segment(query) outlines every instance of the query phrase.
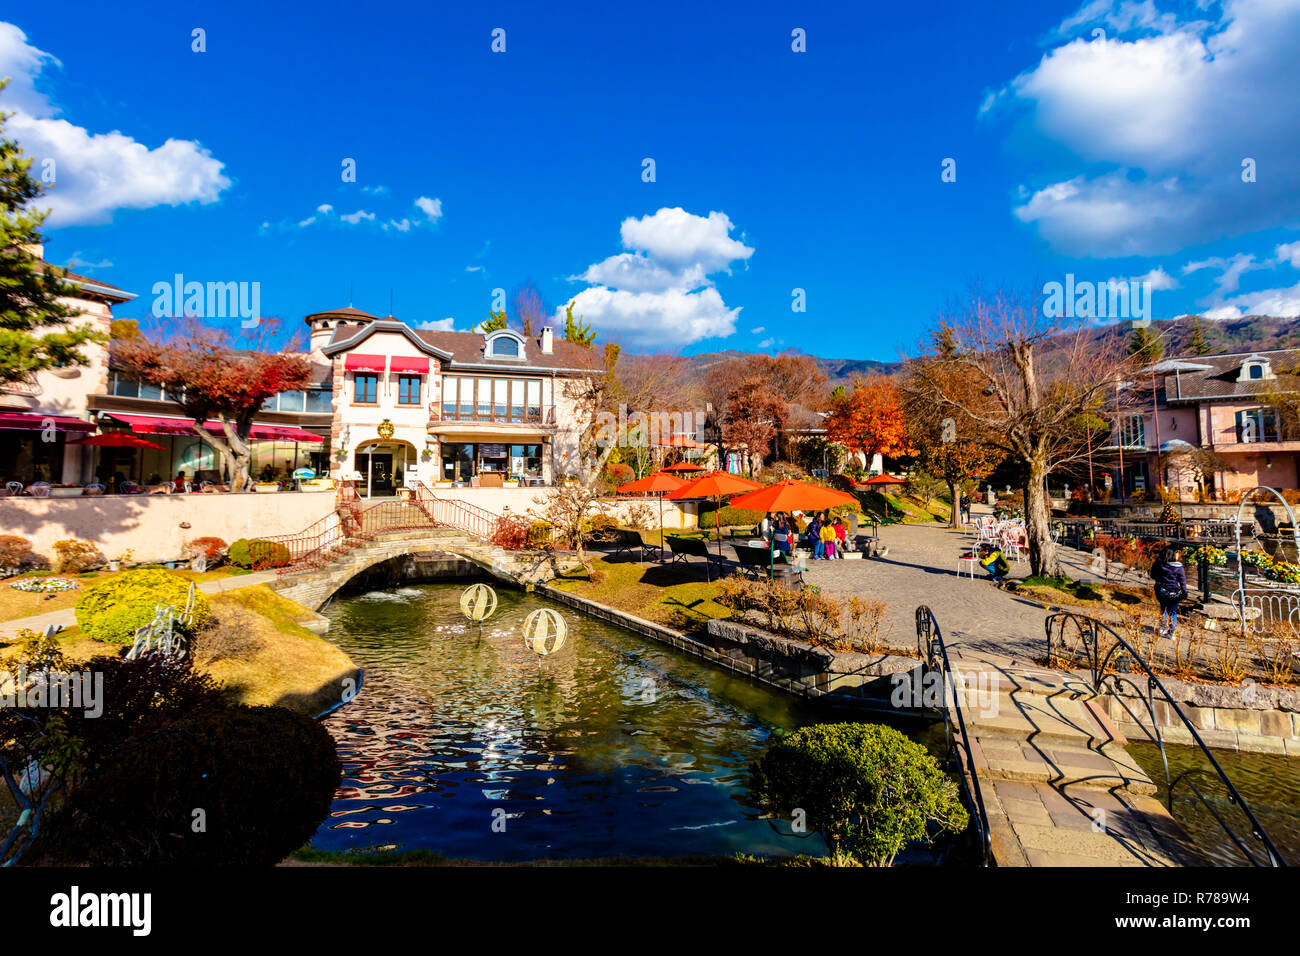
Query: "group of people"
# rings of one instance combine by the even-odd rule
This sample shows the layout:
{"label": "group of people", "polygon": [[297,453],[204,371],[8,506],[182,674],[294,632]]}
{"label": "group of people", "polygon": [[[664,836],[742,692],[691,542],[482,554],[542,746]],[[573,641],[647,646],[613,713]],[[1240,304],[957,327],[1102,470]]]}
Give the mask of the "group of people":
{"label": "group of people", "polygon": [[835,559],[851,548],[848,537],[848,532],[842,517],[824,511],[810,518],[803,532],[799,530],[796,518],[783,512],[778,512],[764,519],[760,527],[763,536],[770,540],[774,549],[781,552],[791,552],[798,543],[799,536],[803,534],[812,548],[812,559]]}

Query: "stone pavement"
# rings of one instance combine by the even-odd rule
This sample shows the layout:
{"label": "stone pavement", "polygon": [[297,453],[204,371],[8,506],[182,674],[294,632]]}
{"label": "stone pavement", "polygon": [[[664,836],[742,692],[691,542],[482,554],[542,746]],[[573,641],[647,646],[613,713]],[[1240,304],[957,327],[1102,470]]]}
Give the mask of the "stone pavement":
{"label": "stone pavement", "polygon": [[[76,625],[74,608],[65,608],[60,610],[8,621],[0,622],[0,637],[11,638],[20,630],[25,628],[40,632],[52,625],[68,628]],[[233,575],[200,582],[197,589],[206,594],[214,594],[245,587],[274,582],[277,578],[276,571],[264,571],[241,575]]]}
{"label": "stone pavement", "polygon": [[[938,525],[894,525],[881,528],[881,544],[889,549],[884,558],[811,562],[804,580],[845,601],[854,595],[886,601],[892,630],[887,640],[894,647],[916,649],[914,609],[928,604],[940,625],[953,667],[968,689],[962,700],[968,735],[989,819],[994,859],[1002,866],[1164,866],[1196,864],[1201,859],[1186,836],[1155,796],[1156,786],[1126,751],[1127,742],[1077,679],[1033,663],[1045,655],[1044,608],[993,585],[979,569],[977,578],[956,575],[957,556],[968,550],[974,538]],[[1067,549],[1061,553],[1066,575],[1077,579],[1098,580],[1087,568],[1090,556]],[[1026,577],[1028,560],[1012,563],[1011,578]]]}

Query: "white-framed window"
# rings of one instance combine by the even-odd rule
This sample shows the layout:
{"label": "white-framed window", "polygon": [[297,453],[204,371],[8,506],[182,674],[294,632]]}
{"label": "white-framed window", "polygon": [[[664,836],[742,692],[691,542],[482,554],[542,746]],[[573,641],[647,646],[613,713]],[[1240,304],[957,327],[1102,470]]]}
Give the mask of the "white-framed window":
{"label": "white-framed window", "polygon": [[1120,437],[1120,444],[1125,447],[1146,447],[1145,432],[1145,421],[1143,415],[1129,415],[1121,419],[1119,431]]}

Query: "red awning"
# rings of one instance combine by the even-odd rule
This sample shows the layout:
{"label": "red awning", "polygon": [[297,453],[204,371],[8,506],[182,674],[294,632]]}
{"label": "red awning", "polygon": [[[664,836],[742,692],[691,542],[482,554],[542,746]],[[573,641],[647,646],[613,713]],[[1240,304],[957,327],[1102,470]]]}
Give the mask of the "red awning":
{"label": "red awning", "polygon": [[250,437],[254,440],[271,440],[305,442],[324,442],[324,437],[299,428],[288,426],[255,425],[251,429]]}
{"label": "red awning", "polygon": [[358,354],[354,353],[346,356],[345,363],[345,370],[352,372],[385,373],[385,356]]}
{"label": "red awning", "polygon": [[[146,434],[195,435],[191,420],[185,419],[111,413],[112,418],[129,424],[135,432]],[[296,427],[254,424],[249,434],[252,440],[270,440],[312,442],[324,442],[323,437]],[[215,420],[209,420],[204,423],[205,430],[215,434],[222,434],[223,430],[221,423]]]}
{"label": "red awning", "polygon": [[52,415],[43,415],[34,413],[0,412],[0,429],[40,430],[45,427],[47,422],[52,423],[58,432],[91,432],[96,431],[97,425],[70,416]]}
{"label": "red awning", "polygon": [[390,371],[396,373],[419,374],[429,374],[429,359],[425,357],[412,357],[392,356],[389,360]]}

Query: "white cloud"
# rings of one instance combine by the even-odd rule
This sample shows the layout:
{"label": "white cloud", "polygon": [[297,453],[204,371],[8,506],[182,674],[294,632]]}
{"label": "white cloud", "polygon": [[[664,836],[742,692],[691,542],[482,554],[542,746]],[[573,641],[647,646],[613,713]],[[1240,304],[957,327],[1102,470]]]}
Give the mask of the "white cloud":
{"label": "white cloud", "polygon": [[444,331],[454,331],[454,318],[449,317],[439,320],[430,320],[422,323],[417,327],[421,329]]}
{"label": "white cloud", "polygon": [[759,326],[750,330],[751,334],[755,334],[755,335],[763,333],[766,330],[764,326]]}
{"label": "white cloud", "polygon": [[1144,275],[1135,277],[1135,281],[1149,283],[1152,291],[1165,291],[1180,288],[1180,283],[1166,272],[1162,267],[1156,267]]}
{"label": "white cloud", "polygon": [[373,222],[376,217],[374,213],[362,210],[358,210],[352,213],[340,215],[339,219],[344,222],[350,224],[356,224],[362,221]]}
{"label": "white cloud", "polygon": [[7,131],[35,161],[34,175],[41,176],[44,162],[52,158],[55,187],[37,201],[40,207],[52,209],[46,222],[48,227],[109,222],[117,209],[145,209],[163,205],[215,202],[231,182],[222,172],[224,165],[195,141],[171,139],[152,149],[119,131],[97,134],[56,116],[59,111],[36,87],[36,79],[47,65],[61,65],[55,57],[30,45],[22,30],[10,23],[0,23],[0,77],[11,76],[11,83],[0,96],[0,106],[15,113],[8,121]]}
{"label": "white cloud", "polygon": [[[1300,215],[1300,165],[1291,160],[1300,148],[1300,128],[1293,109],[1274,106],[1293,101],[1295,63],[1300,60],[1300,3],[1295,0],[1224,0],[1221,18],[1194,19],[1204,12],[1160,13],[1153,3],[1093,1],[1063,23],[1054,36],[1059,40],[1100,27],[1107,35],[1097,39],[1073,38],[1048,50],[1038,63],[986,98],[980,111],[993,116],[1013,107],[1030,134],[1013,140],[1035,145],[1034,162],[1041,168],[1043,157],[1063,157],[1061,168],[1046,167],[1041,184],[1026,188],[1014,212],[1061,253],[1099,257],[1172,253],[1190,245],[1288,223]],[[1240,173],[1244,158],[1256,160],[1257,182],[1243,182]],[[1097,170],[1078,175],[1081,163]]]}
{"label": "white cloud", "polygon": [[1213,257],[1188,263],[1181,269],[1183,276],[1206,269],[1217,270],[1219,274],[1215,281],[1216,285],[1213,295],[1216,299],[1227,293],[1237,292],[1239,285],[1242,273],[1266,267],[1264,263],[1256,262],[1254,254],[1235,254],[1229,260],[1222,257]]}
{"label": "white cloud", "polygon": [[[648,217],[626,219],[621,225],[622,246],[630,251],[608,257],[569,279],[590,284],[574,297],[574,312],[607,337],[635,347],[676,349],[707,338],[733,335],[740,308],[728,308],[708,275],[729,270],[734,261],[747,261],[755,250],[730,236],[733,226],[725,213],[714,212],[698,217],[679,208],[663,208]],[[564,308],[556,311],[556,322],[563,320]]]}
{"label": "white cloud", "polygon": [[468,265],[464,268],[466,273],[473,273],[480,272],[484,271],[484,267],[477,265]]}
{"label": "white cloud", "polygon": [[426,216],[429,222],[433,223],[438,221],[443,216],[441,199],[431,198],[421,196],[416,199],[414,203]]}
{"label": "white cloud", "polygon": [[1300,269],[1300,241],[1278,245],[1275,250],[1275,262],[1279,264],[1284,263],[1289,263],[1293,268]]}

